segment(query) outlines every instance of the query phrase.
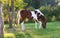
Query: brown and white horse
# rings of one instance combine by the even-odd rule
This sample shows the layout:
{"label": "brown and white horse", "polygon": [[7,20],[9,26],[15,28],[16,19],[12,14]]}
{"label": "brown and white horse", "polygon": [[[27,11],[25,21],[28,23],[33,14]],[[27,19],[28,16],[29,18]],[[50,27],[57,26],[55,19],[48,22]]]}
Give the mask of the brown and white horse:
{"label": "brown and white horse", "polygon": [[19,25],[19,21],[21,21],[21,26],[22,30],[25,30],[24,21],[26,18],[31,19],[33,19],[35,22],[35,27],[37,30],[38,26],[37,28],[37,23],[40,23],[39,28],[41,28],[41,24],[44,29],[46,28],[46,19],[44,15],[44,14],[41,13],[39,9],[37,9],[33,11],[28,10],[24,9],[26,10],[19,10],[17,16],[16,22],[15,23]]}

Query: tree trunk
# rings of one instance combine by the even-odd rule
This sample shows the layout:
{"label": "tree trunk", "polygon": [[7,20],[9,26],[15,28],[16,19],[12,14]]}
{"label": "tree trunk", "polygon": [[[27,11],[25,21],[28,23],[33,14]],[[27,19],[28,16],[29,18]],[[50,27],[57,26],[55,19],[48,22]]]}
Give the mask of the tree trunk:
{"label": "tree trunk", "polygon": [[8,1],[8,11],[9,23],[9,27],[12,28],[12,21],[10,12],[9,1],[9,0]]}
{"label": "tree trunk", "polygon": [[11,4],[12,10],[12,22],[14,25],[14,0],[11,0]]}
{"label": "tree trunk", "polygon": [[2,16],[2,3],[0,1],[0,37],[4,36],[3,35],[3,28],[4,22]]}

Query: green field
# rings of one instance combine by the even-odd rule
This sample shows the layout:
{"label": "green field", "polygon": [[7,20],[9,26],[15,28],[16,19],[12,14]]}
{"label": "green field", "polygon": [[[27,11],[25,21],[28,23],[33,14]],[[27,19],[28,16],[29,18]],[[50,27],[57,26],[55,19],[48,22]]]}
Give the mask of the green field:
{"label": "green field", "polygon": [[11,28],[11,29],[7,27],[9,27],[8,24],[5,24],[4,29],[4,38],[60,38],[60,22],[48,22],[47,24],[47,28],[46,29],[40,28],[42,29],[35,29],[34,27],[34,23],[25,23],[26,30],[24,31],[22,31],[20,26]]}

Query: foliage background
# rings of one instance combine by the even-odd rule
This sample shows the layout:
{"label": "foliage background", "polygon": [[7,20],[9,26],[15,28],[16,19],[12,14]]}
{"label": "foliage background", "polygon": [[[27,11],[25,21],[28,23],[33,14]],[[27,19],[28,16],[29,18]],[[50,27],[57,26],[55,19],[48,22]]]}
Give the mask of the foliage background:
{"label": "foliage background", "polygon": [[[60,5],[57,4],[60,3],[60,1],[58,0],[14,0],[14,10],[15,12],[14,11],[15,15],[16,18],[17,10],[21,10],[27,8],[29,10],[40,9],[42,13],[46,16],[48,22],[55,21],[60,21]],[[5,23],[8,23],[8,9],[7,11],[8,4],[8,0],[3,0],[4,1],[1,0],[0,1],[2,1],[3,5],[3,14]],[[9,0],[10,14],[12,10],[11,9],[11,0]]]}

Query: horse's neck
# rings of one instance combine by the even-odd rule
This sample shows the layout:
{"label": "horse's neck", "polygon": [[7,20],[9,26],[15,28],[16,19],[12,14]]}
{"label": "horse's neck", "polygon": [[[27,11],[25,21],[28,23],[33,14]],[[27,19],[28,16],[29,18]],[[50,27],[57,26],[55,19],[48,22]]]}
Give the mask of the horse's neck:
{"label": "horse's neck", "polygon": [[34,11],[31,11],[31,12],[33,19],[37,20],[37,13],[36,15]]}
{"label": "horse's neck", "polygon": [[44,17],[44,15],[39,9],[35,9],[36,12],[37,10],[38,14],[39,12],[41,16],[42,14]]}
{"label": "horse's neck", "polygon": [[35,15],[36,15],[34,11],[31,11],[32,16]]}

